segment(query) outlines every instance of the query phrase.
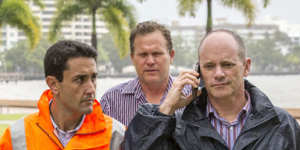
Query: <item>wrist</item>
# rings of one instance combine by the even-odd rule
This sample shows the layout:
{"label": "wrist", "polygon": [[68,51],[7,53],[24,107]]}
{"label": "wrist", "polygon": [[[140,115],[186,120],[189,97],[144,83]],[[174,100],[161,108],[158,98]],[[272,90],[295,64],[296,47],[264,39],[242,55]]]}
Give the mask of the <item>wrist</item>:
{"label": "wrist", "polygon": [[174,114],[176,109],[171,105],[170,105],[166,103],[162,103],[159,107],[159,112],[162,113],[166,115],[173,115]]}

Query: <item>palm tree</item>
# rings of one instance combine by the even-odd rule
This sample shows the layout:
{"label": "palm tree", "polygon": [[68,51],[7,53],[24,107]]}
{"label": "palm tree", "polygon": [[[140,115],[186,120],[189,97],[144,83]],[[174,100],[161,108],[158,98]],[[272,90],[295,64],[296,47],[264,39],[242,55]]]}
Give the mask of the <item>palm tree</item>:
{"label": "palm tree", "polygon": [[67,21],[71,20],[76,16],[82,14],[87,14],[91,16],[92,25],[91,44],[93,47],[97,48],[96,20],[96,15],[98,15],[101,20],[105,23],[108,29],[112,34],[114,39],[114,43],[116,44],[119,49],[119,54],[121,57],[126,56],[129,50],[129,41],[128,43],[129,35],[129,31],[131,26],[132,28],[135,24],[135,19],[133,11],[134,11],[133,7],[125,0],[58,0],[58,10],[57,14],[54,18],[51,26],[49,38],[53,41],[56,37],[57,33],[62,27],[63,21]]}
{"label": "palm tree", "polygon": [[[19,29],[23,30],[28,39],[29,39],[31,48],[33,48],[38,44],[40,37],[40,26],[37,21],[37,20],[32,14],[32,13],[30,9],[24,0],[1,0],[0,3],[0,29],[2,25],[7,24],[13,27],[17,27]],[[42,4],[41,0],[33,0],[34,3],[42,8],[43,8],[43,4]]]}
{"label": "palm tree", "polygon": [[[254,3],[250,0],[220,0],[221,3],[225,6],[233,8],[237,8],[239,10],[244,14],[248,21],[247,21],[250,26],[253,22],[255,18],[255,7]],[[195,16],[195,12],[201,3],[205,1],[203,0],[178,0],[179,4],[178,5],[179,10],[179,14],[183,16],[187,14],[185,13],[189,13],[189,15],[194,17]],[[212,21],[212,0],[206,0],[207,2],[207,16],[206,33],[210,32],[212,29],[213,24]],[[271,0],[263,0],[264,8],[266,8],[270,1]]]}

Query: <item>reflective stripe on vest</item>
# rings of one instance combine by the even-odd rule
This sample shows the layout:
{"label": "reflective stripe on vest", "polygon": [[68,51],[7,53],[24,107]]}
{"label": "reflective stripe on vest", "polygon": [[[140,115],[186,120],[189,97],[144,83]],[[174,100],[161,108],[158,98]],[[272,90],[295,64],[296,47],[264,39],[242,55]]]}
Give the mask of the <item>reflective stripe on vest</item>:
{"label": "reflective stripe on vest", "polygon": [[111,117],[112,121],[112,135],[110,143],[110,150],[118,150],[120,149],[120,145],[122,142],[124,137],[125,127],[125,126],[118,121],[112,118]]}
{"label": "reflective stripe on vest", "polygon": [[19,120],[11,126],[11,139],[13,150],[25,150],[27,149],[26,142],[25,129],[24,122],[24,118],[23,118]]}

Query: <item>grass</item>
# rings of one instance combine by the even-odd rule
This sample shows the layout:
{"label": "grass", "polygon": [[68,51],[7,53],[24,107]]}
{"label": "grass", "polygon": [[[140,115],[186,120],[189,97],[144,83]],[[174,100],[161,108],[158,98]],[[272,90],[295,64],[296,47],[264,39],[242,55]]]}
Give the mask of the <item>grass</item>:
{"label": "grass", "polygon": [[0,114],[0,121],[3,120],[17,120],[21,118],[27,114]]}
{"label": "grass", "polygon": [[[3,120],[7,120],[12,121],[17,120],[21,118],[27,114],[0,114],[0,121]],[[2,133],[3,135],[5,129],[10,125],[8,124],[0,124],[0,137],[2,137]]]}
{"label": "grass", "polygon": [[6,124],[0,124],[0,137],[2,137],[2,133],[3,134],[5,129],[10,125]]}

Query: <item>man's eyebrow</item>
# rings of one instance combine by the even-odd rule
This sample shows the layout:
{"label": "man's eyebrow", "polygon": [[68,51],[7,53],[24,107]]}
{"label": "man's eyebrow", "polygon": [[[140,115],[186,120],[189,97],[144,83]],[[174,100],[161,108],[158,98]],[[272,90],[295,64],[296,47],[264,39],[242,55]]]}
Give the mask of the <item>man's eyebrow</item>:
{"label": "man's eyebrow", "polygon": [[85,77],[88,75],[86,74],[78,74],[74,76],[73,79]]}

